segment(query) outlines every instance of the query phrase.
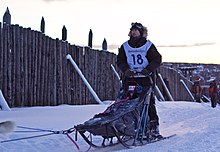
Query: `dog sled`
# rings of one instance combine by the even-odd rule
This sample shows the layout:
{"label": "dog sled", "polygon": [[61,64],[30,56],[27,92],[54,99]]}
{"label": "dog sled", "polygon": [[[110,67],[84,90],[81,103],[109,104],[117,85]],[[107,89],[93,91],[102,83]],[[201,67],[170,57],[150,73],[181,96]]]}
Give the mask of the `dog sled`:
{"label": "dog sled", "polygon": [[[115,102],[108,107],[104,112],[97,114],[92,118],[82,124],[75,126],[76,131],[77,131],[90,146],[95,147],[99,147],[108,146],[120,143],[124,146],[128,148],[131,146],[142,145],[150,142],[153,140],[150,134],[149,120],[148,113],[148,109],[150,102],[153,97],[153,88],[152,90],[153,83],[151,77],[147,76],[151,83],[147,88],[144,88],[137,83],[134,77],[133,81],[129,81],[127,85],[126,90],[121,90],[118,97]],[[92,142],[92,136],[100,136],[104,139],[98,146]]]}

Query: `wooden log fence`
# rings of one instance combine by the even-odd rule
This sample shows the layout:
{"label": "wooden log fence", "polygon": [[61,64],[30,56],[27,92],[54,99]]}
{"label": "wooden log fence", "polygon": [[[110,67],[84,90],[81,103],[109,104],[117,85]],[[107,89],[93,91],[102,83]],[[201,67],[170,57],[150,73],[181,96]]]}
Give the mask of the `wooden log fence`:
{"label": "wooden log fence", "polygon": [[[95,104],[96,102],[91,94],[75,70],[66,58],[66,54],[70,54],[81,70],[94,90],[102,101],[107,100],[114,100],[119,90],[120,83],[117,77],[114,73],[111,67],[112,63],[118,72],[119,70],[116,65],[116,54],[107,51],[95,50],[90,47],[83,47],[71,44],[66,41],[52,38],[39,31],[35,31],[30,28],[24,28],[18,25],[8,25],[0,23],[0,49],[0,87],[10,107],[41,106],[53,106],[63,104],[71,104],[75,105],[90,104]],[[174,100],[187,100],[187,93],[184,93],[184,88],[180,91],[179,74],[166,68],[162,67],[159,70],[163,77],[166,77],[173,82],[170,87]]]}
{"label": "wooden log fence", "polygon": [[[175,102],[176,101],[192,101],[191,97],[190,96],[184,87],[183,84],[181,84],[180,80],[183,80],[186,84],[186,86],[190,89],[191,89],[192,83],[187,79],[179,72],[172,68],[166,67],[162,65],[158,70],[159,73],[161,73],[162,77],[167,79],[169,83],[169,84],[168,88],[171,90],[169,90]],[[158,85],[160,89],[163,93],[164,95],[162,84],[157,80]]]}
{"label": "wooden log fence", "polygon": [[1,28],[0,31],[0,87],[8,103],[12,107],[57,105],[64,104],[92,104],[96,103],[94,99],[76,72],[66,58],[67,53],[71,55],[91,85],[97,93],[101,100],[105,100],[114,99],[120,86],[110,67],[111,64],[115,64],[115,54],[105,51],[93,50],[88,47],[82,47],[69,44],[68,42],[57,39],[52,39],[41,32],[32,30],[29,28],[24,28],[17,25],[8,25],[0,23]]}

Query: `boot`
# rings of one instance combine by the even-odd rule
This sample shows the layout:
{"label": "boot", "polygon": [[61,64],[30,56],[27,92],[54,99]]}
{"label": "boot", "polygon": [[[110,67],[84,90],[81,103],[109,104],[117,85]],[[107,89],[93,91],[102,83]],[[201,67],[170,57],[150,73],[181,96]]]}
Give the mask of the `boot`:
{"label": "boot", "polygon": [[159,125],[154,125],[152,126],[151,127],[150,133],[152,137],[153,138],[155,139],[156,138],[162,138],[162,134],[161,136],[159,130]]}

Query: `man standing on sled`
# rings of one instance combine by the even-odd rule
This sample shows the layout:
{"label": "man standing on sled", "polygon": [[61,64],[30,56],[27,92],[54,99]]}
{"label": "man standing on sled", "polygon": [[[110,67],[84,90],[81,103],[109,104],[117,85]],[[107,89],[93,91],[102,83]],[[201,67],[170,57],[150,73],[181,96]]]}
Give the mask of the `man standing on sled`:
{"label": "man standing on sled", "polygon": [[[145,27],[140,23],[135,22],[137,23],[132,23],[131,26],[129,34],[130,39],[122,44],[119,50],[117,57],[117,64],[120,69],[123,73],[122,81],[123,83],[123,87],[126,91],[126,85],[130,78],[136,74],[137,73],[138,73],[142,75],[153,75],[151,76],[155,75],[153,74],[160,65],[162,60],[162,58],[160,54],[157,50],[155,46],[151,41],[147,39],[148,32],[146,27]],[[156,109],[155,105],[155,101],[153,96],[151,96],[151,99],[149,107],[150,129],[151,135],[155,137],[161,136],[159,132],[159,120]],[[140,77],[135,79],[135,80],[143,89],[152,84],[151,83],[146,77]]]}

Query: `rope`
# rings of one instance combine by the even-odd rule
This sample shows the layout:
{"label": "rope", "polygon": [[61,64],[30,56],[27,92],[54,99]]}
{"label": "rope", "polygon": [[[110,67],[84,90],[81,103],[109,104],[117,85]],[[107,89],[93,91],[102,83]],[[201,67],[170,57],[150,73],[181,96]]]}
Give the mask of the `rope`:
{"label": "rope", "polygon": [[43,131],[36,131],[38,130],[34,131],[35,130],[31,131],[14,131],[14,133],[30,133],[41,132]]}
{"label": "rope", "polygon": [[124,99],[114,102],[113,105],[116,105],[122,102],[128,101],[130,98],[128,97],[125,99]]}
{"label": "rope", "polygon": [[71,133],[76,130],[74,129],[76,128],[71,128],[67,130],[53,131],[55,130],[48,130],[36,128],[21,126],[17,126],[17,128],[28,129],[29,130],[33,130],[31,131],[13,131],[16,132],[51,132],[55,134],[62,134]]}
{"label": "rope", "polygon": [[17,126],[17,128],[27,129],[29,130],[21,131],[13,131],[19,133],[24,132],[22,133],[38,132],[51,132],[49,133],[38,135],[26,137],[18,138],[8,140],[0,141],[0,143],[4,143],[9,142],[23,140],[28,139],[41,137],[46,136],[57,134],[63,134],[67,135],[67,136],[73,143],[77,148],[79,150],[80,150],[78,145],[76,143],[71,137],[69,134],[75,131],[75,128],[71,128],[67,130],[63,130],[59,131],[48,130],[36,128],[21,126]]}
{"label": "rope", "polygon": [[14,139],[1,141],[1,143],[3,143],[15,141],[28,139],[40,137],[52,135],[55,133],[47,133],[49,134],[44,134],[40,135],[32,136],[20,138],[16,138]]}
{"label": "rope", "polygon": [[23,126],[17,126],[17,128],[25,129],[38,131],[41,132],[54,132],[52,130],[48,130],[36,128],[29,127]]}
{"label": "rope", "polygon": [[67,136],[73,143],[77,148],[79,151],[80,149],[79,147],[76,143],[68,133],[66,133]]}

